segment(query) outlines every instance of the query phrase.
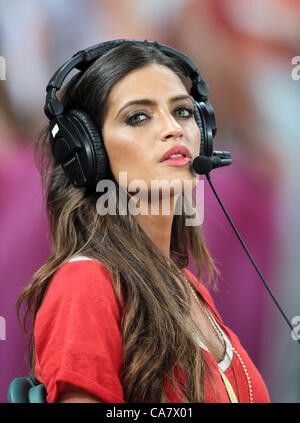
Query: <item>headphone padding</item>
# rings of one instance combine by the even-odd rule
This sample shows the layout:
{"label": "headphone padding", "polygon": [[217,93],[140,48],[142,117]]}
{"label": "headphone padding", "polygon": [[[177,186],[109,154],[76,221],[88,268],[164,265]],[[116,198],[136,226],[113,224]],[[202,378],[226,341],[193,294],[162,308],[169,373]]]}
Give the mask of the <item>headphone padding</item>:
{"label": "headphone padding", "polygon": [[97,126],[90,116],[85,112],[79,109],[73,109],[68,112],[68,116],[80,122],[80,124],[84,127],[85,131],[88,135],[89,140],[91,144],[91,147],[94,152],[96,160],[95,167],[96,169],[94,182],[97,184],[99,180],[107,178],[108,162],[107,154],[104,146],[102,137],[100,132]]}
{"label": "headphone padding", "polygon": [[205,141],[203,124],[199,109],[199,107],[196,101],[191,96],[194,106],[194,117],[198,127],[199,127],[200,133],[200,150],[199,155],[204,155],[206,154],[205,149]]}

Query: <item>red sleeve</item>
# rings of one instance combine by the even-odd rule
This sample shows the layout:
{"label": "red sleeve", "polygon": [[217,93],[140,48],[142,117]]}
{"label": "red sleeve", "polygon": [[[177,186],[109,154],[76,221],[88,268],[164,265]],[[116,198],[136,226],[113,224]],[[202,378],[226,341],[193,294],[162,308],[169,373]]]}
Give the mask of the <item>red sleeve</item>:
{"label": "red sleeve", "polygon": [[53,276],[41,306],[37,314],[34,331],[36,352],[36,377],[46,386],[48,402],[55,402],[60,391],[65,382],[70,383],[86,390],[97,396],[103,401],[120,403],[124,402],[121,380],[123,350],[120,329],[120,306],[114,291],[110,275],[106,268],[100,263],[96,261],[77,261],[64,264]]}

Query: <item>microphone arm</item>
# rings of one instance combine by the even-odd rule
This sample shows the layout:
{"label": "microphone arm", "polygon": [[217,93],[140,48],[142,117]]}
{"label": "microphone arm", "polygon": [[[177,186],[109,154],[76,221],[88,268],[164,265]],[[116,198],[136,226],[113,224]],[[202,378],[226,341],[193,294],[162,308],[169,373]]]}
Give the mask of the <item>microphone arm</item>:
{"label": "microphone arm", "polygon": [[232,165],[232,159],[229,151],[213,151],[213,154],[211,158],[209,159],[211,160],[213,165],[213,169],[216,168],[230,165],[231,163]]}

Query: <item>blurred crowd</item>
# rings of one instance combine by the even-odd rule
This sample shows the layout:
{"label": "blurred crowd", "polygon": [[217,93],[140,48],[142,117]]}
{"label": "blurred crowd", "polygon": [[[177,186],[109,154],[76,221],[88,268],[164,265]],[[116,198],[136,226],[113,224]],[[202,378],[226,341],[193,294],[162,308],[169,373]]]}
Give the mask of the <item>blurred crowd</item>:
{"label": "blurred crowd", "polygon": [[[43,112],[46,84],[57,68],[78,50],[103,41],[120,38],[153,39],[172,46],[191,56],[210,87],[209,98],[216,113],[218,129],[214,149],[231,151],[234,165],[212,172],[212,181],[258,266],[290,319],[300,314],[299,262],[300,256],[300,194],[297,184],[300,175],[298,163],[300,124],[300,81],[292,80],[292,57],[300,55],[300,0],[118,0],[0,0],[0,54],[6,61],[6,79],[0,81],[0,314],[6,320],[6,339],[0,340],[0,402],[6,402],[7,385],[15,377],[28,374],[26,355],[27,342],[17,322],[15,308],[17,296],[49,254],[50,238],[41,191],[40,178],[34,162],[33,147],[37,135],[47,122]],[[300,402],[300,350],[234,234],[205,180],[205,212],[203,228],[208,246],[221,272],[218,292],[211,292],[225,323],[234,330],[263,376],[273,402]]]}

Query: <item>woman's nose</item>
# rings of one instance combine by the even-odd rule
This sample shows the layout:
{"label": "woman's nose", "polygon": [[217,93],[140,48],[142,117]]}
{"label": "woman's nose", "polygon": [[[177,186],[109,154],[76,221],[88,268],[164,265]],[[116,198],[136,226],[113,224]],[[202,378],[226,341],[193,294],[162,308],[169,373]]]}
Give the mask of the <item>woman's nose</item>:
{"label": "woman's nose", "polygon": [[161,139],[162,141],[166,141],[172,139],[182,138],[183,136],[183,130],[176,120],[172,115],[167,115],[169,116],[164,116],[162,125],[161,134]]}

